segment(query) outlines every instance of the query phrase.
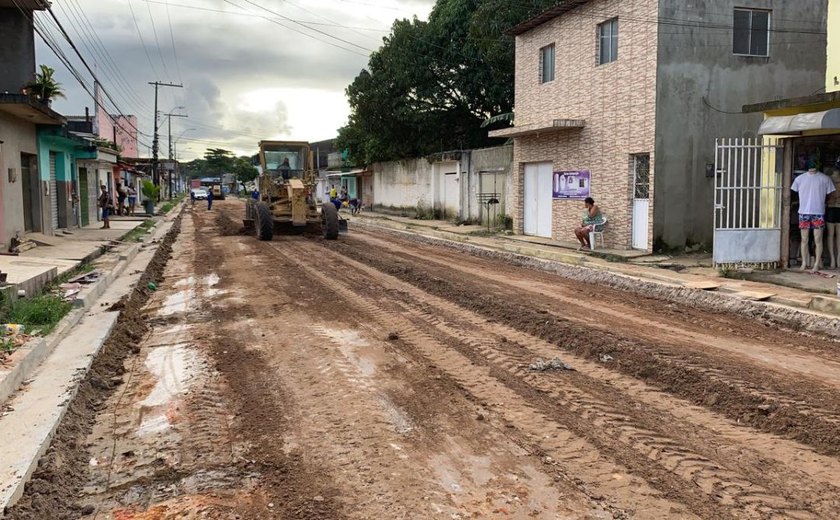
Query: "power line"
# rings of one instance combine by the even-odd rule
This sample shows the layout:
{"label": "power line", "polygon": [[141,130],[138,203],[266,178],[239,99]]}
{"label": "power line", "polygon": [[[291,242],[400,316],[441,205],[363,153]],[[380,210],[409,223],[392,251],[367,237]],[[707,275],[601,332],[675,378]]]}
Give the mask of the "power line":
{"label": "power line", "polygon": [[[60,7],[67,15],[71,16],[77,22],[73,25],[77,35],[81,40],[83,44],[91,53],[91,58],[95,60],[99,57],[106,75],[113,75],[114,81],[126,94],[125,100],[139,108],[146,108],[142,100],[125,77],[102,42],[83,10],[78,5],[77,0],[69,0],[67,9]],[[90,46],[86,43],[90,41]]]}
{"label": "power line", "polygon": [[150,4],[146,3],[153,31],[154,38],[163,68],[164,72],[167,77],[171,77],[168,70],[163,54],[160,44],[153,15]]}
{"label": "power line", "polygon": [[137,18],[132,5],[131,0],[127,0],[127,2],[141,45],[151,69],[155,76],[159,77],[156,68],[154,66],[144,40],[142,34]]}
{"label": "power line", "polygon": [[178,58],[173,29],[172,22],[168,1],[166,3],[166,11],[170,35],[173,56],[179,80],[179,82],[183,83],[180,66]]}

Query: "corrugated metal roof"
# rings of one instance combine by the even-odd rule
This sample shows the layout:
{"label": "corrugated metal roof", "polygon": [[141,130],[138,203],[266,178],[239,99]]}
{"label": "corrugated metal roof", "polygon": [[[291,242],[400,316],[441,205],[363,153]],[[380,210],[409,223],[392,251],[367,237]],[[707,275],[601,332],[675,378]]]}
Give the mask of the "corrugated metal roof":
{"label": "corrugated metal roof", "polygon": [[531,30],[561,15],[589,2],[591,0],[564,0],[557,5],[544,11],[541,13],[515,26],[508,31],[510,35],[519,35]]}

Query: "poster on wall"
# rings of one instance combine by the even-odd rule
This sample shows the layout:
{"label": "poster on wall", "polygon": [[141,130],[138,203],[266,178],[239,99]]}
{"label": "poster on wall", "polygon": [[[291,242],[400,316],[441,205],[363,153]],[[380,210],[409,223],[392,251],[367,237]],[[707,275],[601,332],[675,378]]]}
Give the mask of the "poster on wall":
{"label": "poster on wall", "polygon": [[553,198],[558,199],[584,199],[590,196],[591,175],[589,170],[580,170],[578,171],[555,171],[553,179]]}

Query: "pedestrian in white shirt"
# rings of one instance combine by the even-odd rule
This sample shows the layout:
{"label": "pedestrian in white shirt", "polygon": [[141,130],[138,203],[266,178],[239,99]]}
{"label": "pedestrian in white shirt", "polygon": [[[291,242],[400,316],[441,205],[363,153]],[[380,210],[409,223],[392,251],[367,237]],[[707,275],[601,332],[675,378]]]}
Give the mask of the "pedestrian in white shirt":
{"label": "pedestrian in white shirt", "polygon": [[791,190],[799,194],[799,227],[801,234],[801,246],[802,270],[807,269],[810,257],[809,248],[809,234],[812,229],[814,234],[816,256],[811,272],[817,272],[822,261],[823,243],[823,232],[825,225],[826,197],[836,190],[831,178],[811,167],[808,172],[797,177],[791,186]]}

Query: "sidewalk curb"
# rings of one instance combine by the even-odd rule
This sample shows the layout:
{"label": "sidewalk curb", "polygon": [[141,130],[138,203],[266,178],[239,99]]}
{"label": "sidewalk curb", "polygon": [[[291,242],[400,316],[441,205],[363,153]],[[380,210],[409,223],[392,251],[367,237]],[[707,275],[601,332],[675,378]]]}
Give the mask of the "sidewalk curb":
{"label": "sidewalk curb", "polygon": [[499,258],[523,266],[556,273],[567,278],[586,283],[600,283],[614,288],[678,303],[719,311],[726,310],[780,325],[816,332],[840,339],[840,322],[835,315],[840,312],[840,300],[810,295],[807,304],[785,297],[773,297],[767,302],[746,300],[733,291],[723,290],[713,292],[686,287],[681,280],[673,279],[665,275],[652,275],[644,276],[640,273],[629,274],[622,271],[621,264],[611,265],[597,264],[578,257],[571,261],[564,261],[562,257],[568,257],[572,253],[557,255],[524,254],[524,247],[515,247],[513,252],[503,245],[494,247],[478,243],[459,237],[453,240],[436,230],[430,233],[390,222],[384,224],[378,219],[359,219],[355,222],[361,227],[385,229],[421,242],[441,244],[456,249],[466,250],[479,256]]}
{"label": "sidewalk curb", "polygon": [[[156,222],[151,231],[145,238],[143,243],[134,244],[121,253],[118,262],[111,271],[102,277],[89,288],[85,295],[74,302],[75,308],[62,319],[48,336],[36,338],[23,345],[19,350],[24,351],[29,350],[24,356],[17,360],[11,370],[0,376],[0,404],[5,403],[15,392],[19,390],[22,384],[34,374],[44,361],[66,337],[98,300],[136,257],[143,245],[156,238],[165,223],[172,221],[165,217]],[[79,263],[79,265],[92,260],[87,258]],[[177,206],[169,215],[178,213]],[[102,253],[92,257],[97,259]]]}

